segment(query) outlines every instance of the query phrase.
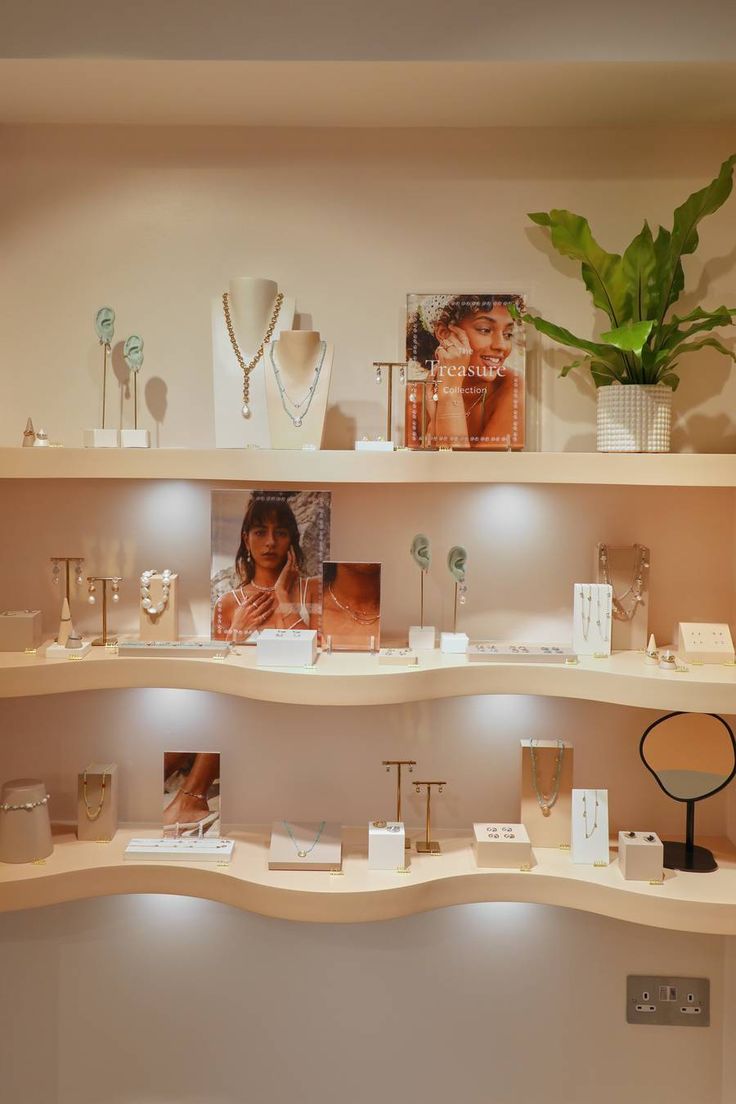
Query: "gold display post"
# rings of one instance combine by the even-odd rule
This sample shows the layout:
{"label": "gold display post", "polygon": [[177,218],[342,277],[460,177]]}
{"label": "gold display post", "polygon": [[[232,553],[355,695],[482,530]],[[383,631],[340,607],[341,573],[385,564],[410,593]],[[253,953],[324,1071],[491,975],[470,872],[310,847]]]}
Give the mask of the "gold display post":
{"label": "gold display post", "polygon": [[68,602],[70,599],[70,564],[75,563],[77,580],[78,584],[82,582],[82,573],[84,562],[84,557],[78,556],[69,557],[63,556],[51,556],[50,560],[52,564],[65,564],[65,582],[64,597]]}
{"label": "gold display post", "polygon": [[417,841],[416,848],[418,854],[440,854],[440,843],[430,839],[431,825],[431,788],[437,785],[439,794],[443,792],[444,787],[447,783],[444,781],[433,780],[431,781],[416,781],[414,784],[418,795],[421,791],[421,787],[426,787],[426,820],[425,841]]}
{"label": "gold display post", "polygon": [[[387,772],[390,772],[390,768],[394,765],[397,769],[396,808],[396,821],[401,823],[402,817],[402,796],[401,792],[402,778],[402,767],[407,766],[409,770],[409,773],[413,773],[413,769],[416,764],[415,760],[385,760],[381,762],[385,767]],[[405,848],[411,848],[411,840],[405,836]]]}
{"label": "gold display post", "polygon": [[387,408],[386,441],[393,441],[392,428],[393,400],[393,377],[394,369],[399,369],[399,374],[400,382],[404,383],[406,379],[406,370],[407,366],[406,362],[373,362],[373,367],[376,374],[376,382],[380,384],[383,379],[383,370],[386,369],[388,387]]}
{"label": "gold display post", "polygon": [[119,587],[122,577],[108,577],[88,576],[87,581],[91,598],[94,598],[95,584],[102,583],[102,589],[101,607],[102,613],[102,635],[91,642],[93,646],[117,645],[117,637],[108,637],[107,624],[107,591],[108,583],[111,584],[113,602],[119,599]]}
{"label": "gold display post", "polygon": [[101,428],[105,429],[106,411],[106,389],[107,367],[108,357],[110,350],[110,344],[107,342],[103,342],[103,383],[102,406],[102,424]]}

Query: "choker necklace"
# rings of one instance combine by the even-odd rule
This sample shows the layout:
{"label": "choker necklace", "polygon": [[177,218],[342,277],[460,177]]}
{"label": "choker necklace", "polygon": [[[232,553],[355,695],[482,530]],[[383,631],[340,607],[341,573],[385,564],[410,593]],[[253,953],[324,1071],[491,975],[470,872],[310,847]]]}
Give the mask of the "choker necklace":
{"label": "choker necklace", "polygon": [[[619,596],[614,592],[610,574],[608,548],[602,543],[599,547],[599,574],[604,583],[612,587],[613,618],[623,621],[632,620],[640,604],[644,603],[643,591],[644,593],[646,571],[649,567],[649,549],[645,546],[638,544],[633,545],[636,557],[632,581],[628,588]],[[630,608],[624,604],[628,598],[631,603]]]}
{"label": "choker necklace", "polygon": [[317,834],[312,844],[306,849],[300,849],[295,838],[290,825],[285,821],[282,822],[296,850],[299,858],[304,858],[308,856],[318,843],[325,827],[326,822],[323,820],[319,826]]}
{"label": "choker necklace", "polygon": [[598,793],[596,789],[595,794],[594,821],[592,826],[589,831],[588,822],[588,815],[587,808],[586,791],[583,791],[582,797],[585,838],[590,839],[594,834],[598,826],[598,812],[599,806]]}
{"label": "choker necklace", "polygon": [[249,380],[250,374],[263,356],[265,345],[270,341],[277,323],[284,297],[283,293],[279,292],[276,297],[272,314],[263,339],[252,358],[246,363],[238,345],[231,318],[229,306],[229,295],[226,291],[222,296],[223,310],[226,326],[233,351],[243,373],[243,382],[242,397],[243,403],[241,413],[244,418],[249,418],[251,413],[249,403]]}
{"label": "choker necklace", "polygon": [[101,813],[105,798],[106,780],[108,773],[108,768],[104,768],[102,776],[101,791],[100,801],[96,809],[91,809],[88,802],[87,787],[87,769],[83,774],[83,799],[85,807],[87,819],[93,821],[97,819]]}
{"label": "choker necklace", "polygon": [[152,617],[157,616],[163,612],[168,603],[170,592],[172,573],[168,568],[161,573],[163,585],[161,602],[154,606],[151,598],[150,589],[150,584],[153,577],[158,573],[156,569],[143,571],[140,578],[140,585],[141,607]]}
{"label": "choker necklace", "polygon": [[[303,397],[299,400],[293,399],[285,389],[275,357],[273,343],[269,347],[269,354],[284,411],[291,421],[295,428],[300,428],[308,414],[318,383],[326,352],[326,341],[321,341],[319,347],[318,358],[312,381]],[[287,405],[287,402],[294,409],[293,414]],[[305,409],[301,410],[304,405]]]}
{"label": "choker necklace", "polygon": [[328,591],[335,604],[344,612],[348,614],[352,620],[359,624],[368,625],[375,623],[380,618],[380,611],[375,615],[370,615],[363,611],[357,611],[348,606],[341,603],[335,595],[331,585],[329,585]]}
{"label": "choker necklace", "polygon": [[541,791],[539,784],[536,753],[537,749],[535,739],[530,739],[530,750],[532,781],[535,795],[543,816],[549,817],[554,806],[559,796],[561,772],[565,749],[564,742],[556,740],[557,750],[551,791],[548,795]]}

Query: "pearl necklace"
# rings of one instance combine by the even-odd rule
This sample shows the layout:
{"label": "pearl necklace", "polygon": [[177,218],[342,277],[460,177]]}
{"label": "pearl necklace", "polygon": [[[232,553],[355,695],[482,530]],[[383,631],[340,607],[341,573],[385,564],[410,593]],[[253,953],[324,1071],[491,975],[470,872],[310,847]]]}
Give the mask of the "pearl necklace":
{"label": "pearl necklace", "polygon": [[155,606],[151,598],[150,584],[153,577],[160,573],[155,569],[143,571],[140,578],[140,588],[141,606],[152,618],[161,614],[165,609],[168,603],[173,572],[166,568],[161,574],[163,585],[161,601]]}
{"label": "pearl necklace", "polygon": [[29,811],[47,804],[50,798],[50,794],[46,794],[46,796],[38,801],[19,804],[4,803],[0,804],[0,811],[5,812],[23,810]]}
{"label": "pearl necklace", "polygon": [[229,307],[229,296],[227,292],[222,295],[223,310],[226,326],[233,351],[243,373],[243,386],[242,395],[243,403],[241,413],[244,418],[249,418],[251,413],[249,403],[249,376],[263,355],[266,344],[270,341],[276,326],[284,298],[283,293],[279,292],[276,297],[273,312],[262,341],[253,357],[246,363],[238,345],[231,318]]}
{"label": "pearl necklace", "polygon": [[548,817],[559,796],[561,772],[565,748],[563,741],[557,740],[557,750],[552,787],[550,794],[546,794],[542,792],[539,785],[536,752],[536,743],[533,737],[530,741],[530,749],[532,780],[534,791],[543,816]]}
{"label": "pearl necklace", "polygon": [[355,611],[350,607],[341,603],[335,595],[331,585],[328,588],[328,592],[335,603],[343,612],[347,613],[350,618],[357,623],[367,625],[375,623],[380,618],[380,611],[375,615],[369,615],[363,611]]}

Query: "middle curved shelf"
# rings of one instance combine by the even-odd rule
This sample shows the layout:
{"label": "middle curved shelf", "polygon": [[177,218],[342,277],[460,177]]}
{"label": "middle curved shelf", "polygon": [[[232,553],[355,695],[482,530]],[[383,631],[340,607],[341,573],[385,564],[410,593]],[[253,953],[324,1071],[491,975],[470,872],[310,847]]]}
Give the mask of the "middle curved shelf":
{"label": "middle curved shelf", "polygon": [[670,673],[646,665],[640,652],[622,652],[605,659],[582,658],[576,665],[520,663],[470,663],[465,656],[442,655],[439,651],[422,653],[416,667],[379,666],[377,655],[347,653],[320,656],[314,668],[294,669],[257,667],[255,648],[239,648],[225,659],[142,657],[122,657],[109,650],[96,647],[82,660],[48,659],[41,648],[37,654],[0,653],[0,697],[21,697],[105,689],[138,688],[173,688],[203,690],[273,703],[321,706],[358,706],[396,704],[482,694],[516,694],[558,697],[656,709],[736,713],[736,667],[723,665],[691,666],[682,673]]}

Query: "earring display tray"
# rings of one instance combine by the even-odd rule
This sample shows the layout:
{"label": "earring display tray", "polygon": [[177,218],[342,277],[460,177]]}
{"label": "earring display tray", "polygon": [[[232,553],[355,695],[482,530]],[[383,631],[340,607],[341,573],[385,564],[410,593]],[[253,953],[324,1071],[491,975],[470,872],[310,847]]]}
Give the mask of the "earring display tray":
{"label": "earring display tray", "polygon": [[42,643],[42,615],[40,610],[0,610],[0,651],[23,651],[36,648]]}
{"label": "earring display tray", "polygon": [[259,634],[256,646],[257,666],[297,667],[311,667],[316,663],[318,652],[316,630],[278,629],[263,629]]}
{"label": "earring display tray", "polygon": [[156,839],[134,838],[129,841],[124,852],[124,859],[128,861],[152,861],[161,860],[172,861],[223,862],[227,863],[231,861],[235,844],[234,840],[220,837],[212,838],[162,838]]}
{"label": "earring display tray", "polygon": [[415,666],[418,662],[418,658],[415,652],[409,648],[389,648],[380,649],[378,655],[378,664],[382,666]]}
{"label": "earring display tray", "polygon": [[474,823],[476,864],[483,868],[519,868],[532,865],[533,857],[529,836],[524,825],[520,823],[511,823],[502,821],[497,823]]}
{"label": "earring display tray", "polygon": [[677,651],[680,658],[692,662],[707,664],[734,663],[734,648],[729,625],[725,623],[678,623],[678,642]]}
{"label": "earring display tray", "polygon": [[575,661],[576,653],[567,645],[556,644],[520,643],[483,641],[470,644],[467,653],[469,662],[531,662],[535,663],[562,664]]}
{"label": "earring display tray", "polygon": [[118,655],[138,657],[146,655],[161,657],[192,657],[197,656],[210,659],[229,654],[231,647],[229,643],[209,640],[203,641],[160,641],[118,640]]}
{"label": "earring display tray", "polygon": [[627,880],[655,882],[663,879],[663,855],[664,851],[662,842],[655,832],[620,831],[618,835],[618,861],[622,876]]}

